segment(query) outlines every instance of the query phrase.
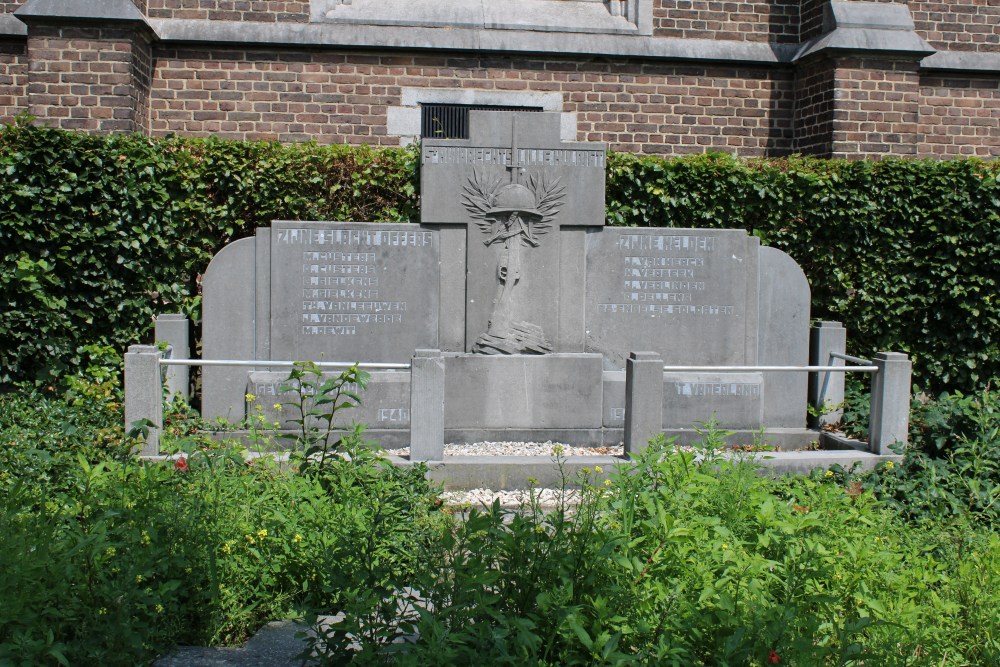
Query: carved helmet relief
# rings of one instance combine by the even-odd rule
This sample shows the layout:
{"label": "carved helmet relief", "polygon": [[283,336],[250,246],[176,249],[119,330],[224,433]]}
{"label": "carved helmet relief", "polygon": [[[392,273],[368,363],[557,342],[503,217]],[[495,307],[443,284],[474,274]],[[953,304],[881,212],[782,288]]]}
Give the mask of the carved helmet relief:
{"label": "carved helmet relief", "polygon": [[522,248],[538,248],[541,244],[541,237],[548,232],[563,202],[565,190],[558,179],[547,179],[544,173],[527,174],[526,184],[517,183],[517,177],[523,170],[512,164],[510,183],[501,186],[502,176],[489,176],[481,170],[474,170],[463,190],[463,203],[485,237],[484,245],[499,247],[496,271],[496,290],[487,331],[482,334],[473,347],[474,352],[486,354],[544,354],[552,349],[541,327],[536,324],[515,319],[523,290],[519,289],[522,260]]}

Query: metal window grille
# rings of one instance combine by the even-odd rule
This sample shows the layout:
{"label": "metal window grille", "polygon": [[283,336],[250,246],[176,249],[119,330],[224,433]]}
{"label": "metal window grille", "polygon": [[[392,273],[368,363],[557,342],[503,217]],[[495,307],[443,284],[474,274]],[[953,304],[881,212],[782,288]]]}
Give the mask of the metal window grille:
{"label": "metal window grille", "polygon": [[449,104],[422,104],[421,109],[421,137],[426,138],[457,139],[467,139],[469,135],[468,122],[470,110],[501,111],[530,112],[542,112],[542,107],[517,106],[473,105]]}

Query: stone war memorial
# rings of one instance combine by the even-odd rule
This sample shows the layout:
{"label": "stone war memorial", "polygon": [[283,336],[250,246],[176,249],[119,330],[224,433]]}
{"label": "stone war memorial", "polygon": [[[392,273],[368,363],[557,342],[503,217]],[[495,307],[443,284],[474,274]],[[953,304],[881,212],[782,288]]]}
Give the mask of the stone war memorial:
{"label": "stone war memorial", "polygon": [[[369,425],[369,434],[386,446],[410,445],[412,459],[441,460],[444,442],[553,441],[589,446],[624,445],[629,455],[660,431],[685,443],[696,437],[695,424],[713,419],[738,443],[750,443],[756,433],[783,450],[804,449],[820,437],[807,425],[807,405],[837,404],[843,394],[843,374],[830,368],[854,359],[874,374],[872,453],[882,455],[893,441],[905,441],[910,365],[904,354],[880,353],[874,361],[845,356],[845,331],[834,322],[810,328],[810,288],[797,262],[742,230],[607,227],[605,223],[605,145],[561,140],[558,113],[471,112],[469,140],[424,140],[421,150],[421,220],[416,224],[280,221],[226,247],[212,260],[203,280],[203,416],[237,421],[259,410],[277,422],[284,418],[275,408],[288,368],[268,368],[266,361],[358,362],[372,366],[363,406],[349,417]],[[134,370],[140,354],[157,348],[130,349]],[[229,360],[231,365],[208,365],[213,360]]]}

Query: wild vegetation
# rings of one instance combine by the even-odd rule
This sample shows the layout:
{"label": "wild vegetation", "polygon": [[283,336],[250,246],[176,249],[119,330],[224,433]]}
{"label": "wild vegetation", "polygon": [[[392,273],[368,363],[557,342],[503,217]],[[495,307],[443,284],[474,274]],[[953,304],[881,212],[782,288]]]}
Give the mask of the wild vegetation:
{"label": "wild vegetation", "polygon": [[[287,464],[230,441],[207,439],[190,407],[173,404],[164,435],[177,456],[164,462],[143,461],[133,455],[142,425],[127,434],[122,426],[121,353],[128,343],[148,339],[154,314],[181,310],[198,319],[200,276],[213,252],[277,218],[412,221],[417,211],[416,151],[74,134],[20,123],[0,129],[0,313],[0,665],[145,664],[176,643],[237,643],[271,618],[304,617],[318,623],[312,645],[329,663],[404,664],[1000,665],[1000,440],[998,254],[1000,247],[1000,163],[899,161],[849,163],[801,159],[749,161],[718,155],[666,160],[610,154],[607,207],[609,224],[744,228],[797,259],[813,285],[813,315],[845,322],[854,354],[893,348],[913,355],[921,391],[914,397],[910,448],[900,463],[886,462],[873,472],[835,469],[777,479],[760,476],[747,456],[722,459],[714,451],[722,434],[708,426],[701,451],[690,455],[656,442],[631,466],[599,482],[597,471],[569,481],[580,502],[544,509],[529,491],[524,510],[446,507],[419,467],[395,469],[365,442],[364,427],[343,428],[342,413],[361,399],[346,388],[365,384],[357,368],[327,383],[309,365],[295,369],[288,381],[300,398],[287,407],[301,424]],[[863,433],[866,401],[855,387],[846,407],[847,427]],[[245,427],[262,439],[270,425],[255,415]],[[318,620],[335,610],[345,614],[332,626]]]}
{"label": "wild vegetation", "polygon": [[[523,509],[445,507],[420,468],[395,469],[364,443],[363,428],[336,428],[356,399],[343,388],[365,382],[357,369],[326,383],[305,365],[288,378],[301,397],[283,408],[304,418],[330,404],[338,406],[333,435],[307,427],[289,466],[199,434],[188,416],[175,409],[167,423],[175,459],[150,463],[133,457],[122,427],[120,390],[114,377],[75,375],[59,387],[0,394],[0,664],[135,664],[149,661],[174,644],[239,643],[272,618],[301,617],[317,622],[312,646],[329,664],[398,664],[901,665],[985,665],[1000,662],[1000,513],[1000,412],[996,392],[944,396],[923,406],[914,419],[915,448],[902,461],[865,474],[838,469],[776,479],[759,475],[748,455],[725,460],[714,452],[722,434],[708,426],[699,453],[678,453],[656,441],[634,465],[600,481],[595,470],[567,483],[579,491],[578,503],[543,508],[532,490]],[[345,613],[333,626],[318,621],[333,611]]]}

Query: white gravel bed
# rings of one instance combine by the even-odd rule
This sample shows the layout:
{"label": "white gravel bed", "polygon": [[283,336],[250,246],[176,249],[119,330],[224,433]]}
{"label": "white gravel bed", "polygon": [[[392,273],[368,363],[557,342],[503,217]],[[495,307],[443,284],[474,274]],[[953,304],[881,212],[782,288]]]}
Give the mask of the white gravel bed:
{"label": "white gravel bed", "polygon": [[[530,496],[528,490],[511,490],[507,491],[478,488],[467,491],[444,491],[440,495],[445,504],[451,506],[464,506],[481,509],[492,505],[494,501],[499,500],[501,506],[507,508],[516,508],[523,507],[529,504]],[[542,507],[553,508],[562,500],[569,505],[576,505],[579,501],[579,491],[570,489],[563,492],[559,489],[544,488],[533,490]]]}
{"label": "white gravel bed", "polygon": [[[509,442],[488,442],[445,444],[444,449],[444,457],[465,456],[536,456],[553,457],[557,446],[562,448],[562,456],[622,456],[624,452],[623,446],[581,447],[547,441],[543,443],[533,442]],[[395,448],[385,450],[386,454],[404,457],[409,457],[409,447]]]}

